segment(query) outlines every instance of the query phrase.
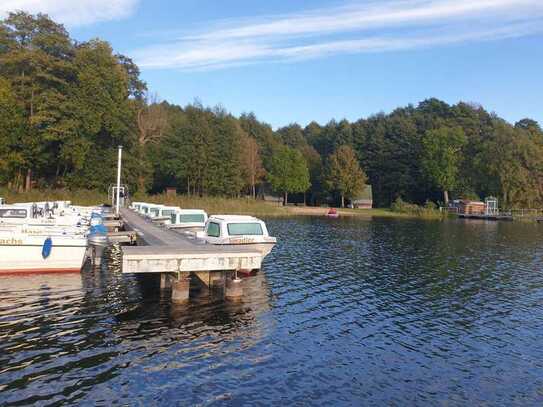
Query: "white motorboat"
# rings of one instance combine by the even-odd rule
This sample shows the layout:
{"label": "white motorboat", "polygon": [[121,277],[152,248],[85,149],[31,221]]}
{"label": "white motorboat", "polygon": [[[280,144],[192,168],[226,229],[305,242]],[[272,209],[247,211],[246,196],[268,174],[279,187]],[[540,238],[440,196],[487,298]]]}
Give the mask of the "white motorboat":
{"label": "white motorboat", "polygon": [[[80,272],[86,257],[87,239],[84,235],[65,234],[46,234],[30,233],[20,230],[0,231],[0,273],[61,272]],[[55,232],[49,230],[46,232]]]}
{"label": "white motorboat", "polygon": [[260,219],[250,216],[226,215],[212,215],[207,221],[204,231],[196,233],[196,237],[201,239],[209,244],[242,247],[250,249],[255,249],[261,252],[263,258],[270,253],[277,241],[275,237],[270,237],[265,223]]}
{"label": "white motorboat", "polygon": [[157,218],[160,216],[160,212],[163,207],[164,209],[164,205],[158,204],[150,204],[148,207],[148,211],[146,215],[148,218],[153,219]]}
{"label": "white motorboat", "polygon": [[130,206],[130,210],[131,209],[137,212],[140,212],[140,207],[144,204],[146,203],[142,202],[132,202]]}
{"label": "white motorboat", "polygon": [[197,209],[178,209],[175,213],[171,214],[170,219],[166,224],[168,228],[173,229],[180,231],[203,231],[205,227],[208,217],[207,213],[203,210]]}
{"label": "white motorboat", "polygon": [[35,204],[15,204],[13,205],[2,205],[0,208],[0,225],[6,224],[46,226],[53,226],[74,227],[83,226],[85,222],[79,214],[74,214],[70,213],[65,215],[56,215],[50,211],[41,211],[39,207]]}
{"label": "white motorboat", "polygon": [[178,207],[174,206],[169,206],[161,205],[158,209],[154,207],[151,207],[151,218],[155,223],[166,224],[170,224],[172,217],[176,212],[182,210]]}

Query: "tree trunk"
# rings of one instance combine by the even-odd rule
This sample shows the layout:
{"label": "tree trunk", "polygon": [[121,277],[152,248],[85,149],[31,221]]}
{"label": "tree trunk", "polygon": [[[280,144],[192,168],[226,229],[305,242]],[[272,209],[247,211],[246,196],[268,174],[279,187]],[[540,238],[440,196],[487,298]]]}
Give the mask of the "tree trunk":
{"label": "tree trunk", "polygon": [[28,192],[31,190],[32,186],[32,171],[33,170],[29,169],[27,171],[25,183],[25,191]]}
{"label": "tree trunk", "polygon": [[288,192],[285,191],[284,194],[284,199],[283,206],[287,206],[288,200]]}
{"label": "tree trunk", "polygon": [[17,173],[15,182],[16,190],[16,191],[20,193],[23,192],[23,187],[21,170],[19,169]]}
{"label": "tree trunk", "polygon": [[256,199],[256,188],[254,183],[252,186],[252,196],[255,201]]}
{"label": "tree trunk", "polygon": [[141,174],[138,178],[138,189],[141,193],[145,193],[145,177],[142,175]]}
{"label": "tree trunk", "polygon": [[344,203],[345,201],[343,193],[341,196],[341,207],[344,208]]}
{"label": "tree trunk", "polygon": [[444,198],[445,206],[447,206],[448,208],[449,200],[448,191],[446,190],[444,190]]}

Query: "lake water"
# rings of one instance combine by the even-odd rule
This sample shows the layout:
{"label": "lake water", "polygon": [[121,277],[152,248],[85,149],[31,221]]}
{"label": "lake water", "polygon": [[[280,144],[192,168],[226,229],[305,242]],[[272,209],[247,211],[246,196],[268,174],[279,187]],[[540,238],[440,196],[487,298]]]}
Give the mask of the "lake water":
{"label": "lake water", "polygon": [[268,220],[269,229],[280,241],[257,276],[244,281],[246,297],[243,303],[222,302],[219,293],[195,292],[189,305],[173,306],[159,291],[155,279],[145,280],[119,274],[118,253],[100,270],[86,270],[80,275],[0,276],[0,405],[228,405],[543,405],[543,225],[449,221],[295,219]]}

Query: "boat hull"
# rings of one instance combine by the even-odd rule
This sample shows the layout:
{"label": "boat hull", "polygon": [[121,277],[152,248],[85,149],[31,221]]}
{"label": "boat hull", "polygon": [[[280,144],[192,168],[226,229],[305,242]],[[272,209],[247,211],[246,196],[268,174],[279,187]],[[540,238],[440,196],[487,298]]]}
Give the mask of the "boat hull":
{"label": "boat hull", "polygon": [[49,255],[45,259],[42,254],[43,243],[44,237],[28,237],[25,239],[19,239],[15,238],[8,240],[0,238],[0,273],[25,273],[48,272],[76,272],[80,271],[85,261],[87,245],[86,240],[80,239],[58,238],[52,237],[53,244]]}
{"label": "boat hull", "polygon": [[272,250],[276,243],[268,242],[270,243],[262,242],[257,243],[248,243],[250,244],[244,243],[237,244],[227,243],[212,243],[220,246],[232,247],[251,250],[255,250],[259,251],[262,255],[263,260]]}

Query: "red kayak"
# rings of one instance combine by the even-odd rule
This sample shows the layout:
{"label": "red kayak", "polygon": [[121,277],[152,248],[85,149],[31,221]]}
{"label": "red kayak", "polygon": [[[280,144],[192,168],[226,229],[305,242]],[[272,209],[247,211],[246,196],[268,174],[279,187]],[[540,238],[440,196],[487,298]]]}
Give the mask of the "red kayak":
{"label": "red kayak", "polygon": [[339,216],[339,214],[335,208],[331,208],[326,215],[327,217],[332,218],[338,218]]}

